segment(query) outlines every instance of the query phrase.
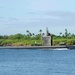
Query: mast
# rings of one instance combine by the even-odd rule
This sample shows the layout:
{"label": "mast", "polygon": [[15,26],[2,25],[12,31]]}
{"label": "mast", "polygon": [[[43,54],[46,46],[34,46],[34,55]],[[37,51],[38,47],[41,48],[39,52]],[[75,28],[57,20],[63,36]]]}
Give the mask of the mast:
{"label": "mast", "polygon": [[48,28],[46,28],[46,36],[48,36],[49,30],[48,32]]}

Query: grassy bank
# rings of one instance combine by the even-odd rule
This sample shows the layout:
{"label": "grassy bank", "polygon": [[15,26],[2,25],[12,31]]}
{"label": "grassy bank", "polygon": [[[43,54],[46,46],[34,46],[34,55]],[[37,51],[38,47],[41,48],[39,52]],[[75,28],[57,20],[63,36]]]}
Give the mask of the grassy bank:
{"label": "grassy bank", "polygon": [[54,36],[53,40],[53,44],[58,45],[59,45],[60,42],[63,42],[67,44],[65,45],[75,45],[75,37],[68,37],[70,38],[63,37],[59,37],[55,38]]}
{"label": "grassy bank", "polygon": [[[35,40],[31,39],[0,39],[0,45],[7,46],[8,45],[9,46],[13,45],[11,46],[30,46],[36,44],[42,44],[43,42],[43,41],[39,39]],[[71,38],[70,39],[66,38],[55,38],[57,39],[53,38],[53,44],[55,45],[59,45],[60,42],[65,42],[67,46],[68,45],[75,45],[75,39]]]}
{"label": "grassy bank", "polygon": [[[27,32],[26,36],[25,34],[20,34],[20,33],[8,36],[7,35],[1,36],[0,34],[0,46],[29,46],[37,44],[42,45],[43,44],[43,40],[41,40],[41,33],[43,37],[45,34],[40,32],[42,32],[42,31],[41,29],[39,34],[30,33],[27,29],[26,33]],[[52,34],[53,41],[53,45],[59,45],[60,43],[61,42],[65,42],[67,46],[68,45],[75,45],[75,35],[70,33],[68,33],[67,29],[65,29],[65,33],[64,34],[60,33],[59,36]]]}

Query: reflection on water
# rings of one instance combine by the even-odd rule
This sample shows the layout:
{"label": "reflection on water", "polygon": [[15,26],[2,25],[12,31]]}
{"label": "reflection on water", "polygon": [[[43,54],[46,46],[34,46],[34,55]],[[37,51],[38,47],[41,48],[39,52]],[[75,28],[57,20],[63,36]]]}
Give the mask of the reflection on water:
{"label": "reflection on water", "polygon": [[38,50],[33,49],[35,50],[30,49],[32,50],[16,49],[11,49],[11,50],[9,49],[5,50],[7,49],[3,49],[1,50],[0,51],[0,75],[75,75],[75,50],[60,50],[62,51],[56,50],[42,50],[44,49],[39,50],[37,49]]}

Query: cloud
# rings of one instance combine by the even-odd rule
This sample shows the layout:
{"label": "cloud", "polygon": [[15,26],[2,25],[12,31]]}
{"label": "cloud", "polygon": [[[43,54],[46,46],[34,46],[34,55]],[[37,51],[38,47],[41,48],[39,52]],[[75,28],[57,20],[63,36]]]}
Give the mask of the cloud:
{"label": "cloud", "polygon": [[18,20],[20,19],[11,17],[10,16],[9,21],[20,21]]}
{"label": "cloud", "polygon": [[75,28],[74,30],[75,26],[75,20],[74,22],[75,18],[75,13],[67,12],[48,12],[44,11],[46,12],[35,13],[37,14],[30,14],[28,17],[28,15],[25,17],[21,18],[11,17],[7,18],[3,17],[4,18],[1,17],[0,19],[3,19],[4,21],[5,22],[0,22],[0,26],[1,28],[0,29],[2,33],[5,33],[2,31],[4,28],[5,32],[8,31],[9,31],[8,28],[12,31],[10,32],[11,34],[14,33],[14,34],[19,32],[24,33],[25,33],[25,32],[27,29],[31,31],[32,32],[33,32],[37,33],[40,28],[45,32],[45,28],[48,27],[51,33],[57,34],[57,33],[61,32],[65,29],[67,29],[71,32],[74,32]]}
{"label": "cloud", "polygon": [[54,0],[36,0],[38,1],[31,0],[33,1],[29,1],[29,7],[28,5],[29,9],[30,9],[34,11],[41,11],[50,10],[54,10],[58,8],[58,1]]}
{"label": "cloud", "polygon": [[[10,17],[9,18],[0,16],[0,25],[3,27],[4,25],[5,28],[5,26],[9,27],[14,24],[19,22],[19,19],[18,18]],[[2,26],[2,25],[3,25],[3,26]]]}
{"label": "cloud", "polygon": [[62,18],[59,16],[47,15],[45,15],[41,17],[38,19],[42,19],[45,20],[43,19],[47,20],[53,19],[57,20]]}

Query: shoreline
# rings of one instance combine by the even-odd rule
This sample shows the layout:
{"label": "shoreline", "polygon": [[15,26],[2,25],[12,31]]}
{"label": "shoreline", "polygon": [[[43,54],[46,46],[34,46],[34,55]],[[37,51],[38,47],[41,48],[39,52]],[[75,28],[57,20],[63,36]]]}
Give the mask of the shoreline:
{"label": "shoreline", "polygon": [[0,49],[55,49],[60,48],[60,49],[64,48],[71,49],[75,49],[75,46],[0,46]]}

